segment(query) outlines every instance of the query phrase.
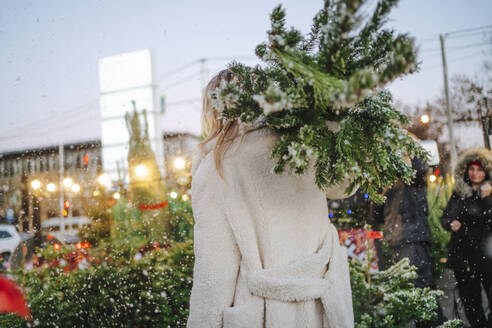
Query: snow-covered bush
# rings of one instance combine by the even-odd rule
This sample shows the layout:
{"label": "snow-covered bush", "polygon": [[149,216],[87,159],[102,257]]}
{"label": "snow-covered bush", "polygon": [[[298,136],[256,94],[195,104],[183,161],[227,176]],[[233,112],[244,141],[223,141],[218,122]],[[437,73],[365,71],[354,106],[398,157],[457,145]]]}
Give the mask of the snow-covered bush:
{"label": "snow-covered bush", "polygon": [[141,257],[136,256],[123,266],[116,261],[108,262],[67,273],[52,267],[32,271],[20,276],[18,281],[24,288],[34,321],[30,324],[14,316],[0,316],[0,327],[25,327],[32,325],[39,327],[185,327],[188,314],[188,305],[192,282],[191,280],[194,260],[192,240],[181,243],[177,243],[167,250],[163,249],[149,252]]}
{"label": "snow-covered bush", "polygon": [[386,270],[377,272],[371,272],[366,265],[355,260],[350,262],[350,269],[355,321],[357,328],[375,328],[407,327],[411,321],[426,321],[435,319],[436,314],[434,311],[437,307],[436,297],[440,296],[443,292],[424,288],[415,288],[413,282],[417,275],[415,267],[411,266],[408,259],[406,257]]}

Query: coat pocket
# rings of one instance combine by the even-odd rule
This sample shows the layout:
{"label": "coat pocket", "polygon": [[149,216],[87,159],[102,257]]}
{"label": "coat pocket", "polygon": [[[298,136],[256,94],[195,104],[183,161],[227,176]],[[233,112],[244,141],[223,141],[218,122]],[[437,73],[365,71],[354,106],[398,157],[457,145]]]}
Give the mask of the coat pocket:
{"label": "coat pocket", "polygon": [[263,328],[263,321],[264,299],[258,298],[252,302],[231,307],[225,309],[223,313],[223,328]]}
{"label": "coat pocket", "polygon": [[252,327],[248,319],[254,316],[254,314],[247,310],[246,306],[236,306],[230,307],[225,309],[223,314],[223,328],[241,328]]}

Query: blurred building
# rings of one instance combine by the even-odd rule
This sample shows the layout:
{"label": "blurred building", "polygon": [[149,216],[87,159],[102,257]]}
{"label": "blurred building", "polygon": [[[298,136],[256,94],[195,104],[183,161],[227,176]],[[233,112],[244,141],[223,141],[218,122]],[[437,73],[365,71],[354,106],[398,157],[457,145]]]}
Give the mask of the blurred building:
{"label": "blurred building", "polygon": [[[60,205],[60,148],[56,146],[22,150],[0,154],[0,214],[5,221],[17,224],[20,231],[29,231],[38,230],[42,221],[50,217],[58,217],[62,216]],[[84,199],[91,197],[93,191],[102,166],[101,159],[101,146],[100,141],[89,141],[80,143],[63,145],[63,176],[71,179],[72,183],[70,187],[65,187],[63,201],[70,198],[71,202],[69,208],[74,216],[80,215],[83,211]]]}
{"label": "blurred building", "polygon": [[[0,216],[2,220],[16,224],[20,231],[28,231],[39,230],[42,221],[52,217],[61,217],[63,209],[60,203],[60,169],[59,146],[32,149],[27,149],[0,154]],[[103,173],[102,162],[102,148],[100,139],[99,140],[63,145],[64,178],[69,177],[72,182],[71,187],[64,187],[63,201],[69,200],[69,210],[72,216],[86,215],[85,210],[94,192],[98,187],[98,177]],[[190,173],[192,160],[199,138],[192,134],[183,132],[163,133],[163,141],[164,165],[166,174],[165,178],[168,189],[186,193],[190,187],[191,179]],[[72,190],[75,185],[79,186]]]}
{"label": "blurred building", "polygon": [[164,143],[164,158],[166,177],[166,181],[168,189],[176,189],[186,193],[189,188],[191,181],[191,166],[195,151],[199,142],[199,138],[189,133],[168,133],[163,135]]}

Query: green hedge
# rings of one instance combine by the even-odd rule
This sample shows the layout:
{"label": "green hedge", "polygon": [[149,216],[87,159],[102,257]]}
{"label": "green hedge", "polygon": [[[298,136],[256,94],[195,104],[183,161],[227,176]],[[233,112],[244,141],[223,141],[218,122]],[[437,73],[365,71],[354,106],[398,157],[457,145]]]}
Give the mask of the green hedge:
{"label": "green hedge", "polygon": [[[174,245],[168,251],[164,250],[149,252],[140,259],[134,259],[123,265],[119,263],[94,265],[86,269],[64,273],[58,267],[32,271],[20,276],[19,282],[23,287],[29,303],[35,326],[44,327],[185,327],[188,314],[188,305],[192,282],[191,278],[194,260],[192,240]],[[28,327],[28,322],[11,315],[2,315],[0,319],[0,327]]]}

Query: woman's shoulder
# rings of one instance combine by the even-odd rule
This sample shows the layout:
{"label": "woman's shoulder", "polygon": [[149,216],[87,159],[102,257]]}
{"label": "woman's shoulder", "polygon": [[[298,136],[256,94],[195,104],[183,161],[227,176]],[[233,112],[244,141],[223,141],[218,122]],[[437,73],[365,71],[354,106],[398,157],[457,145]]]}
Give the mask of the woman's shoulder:
{"label": "woman's shoulder", "polygon": [[255,153],[260,152],[271,151],[276,141],[278,140],[279,136],[276,132],[266,127],[254,128],[256,129],[249,130],[235,138],[233,145],[231,148],[231,154],[235,151],[241,151],[247,154],[249,150]]}
{"label": "woman's shoulder", "polygon": [[224,171],[234,175],[240,173],[239,172],[253,174],[258,171],[262,172],[264,171],[269,172],[273,164],[271,157],[272,150],[278,138],[278,134],[267,128],[260,128],[238,136],[227,150],[222,159],[222,163]]}
{"label": "woman's shoulder", "polygon": [[[221,159],[221,165],[224,171],[234,171],[249,170],[256,166],[271,165],[270,154],[275,143],[279,138],[278,134],[266,127],[261,127],[253,129],[246,130],[238,135],[227,148]],[[193,180],[199,180],[203,177],[210,180],[220,177],[217,171],[214,155],[215,140],[211,140],[200,149],[197,150],[192,164],[191,174]]]}
{"label": "woman's shoulder", "polygon": [[213,190],[217,194],[221,189],[220,187],[221,179],[216,169],[212,151],[206,154],[198,154],[196,155],[192,165],[191,193],[194,198],[198,195],[201,197],[207,195],[209,192],[209,190]]}

